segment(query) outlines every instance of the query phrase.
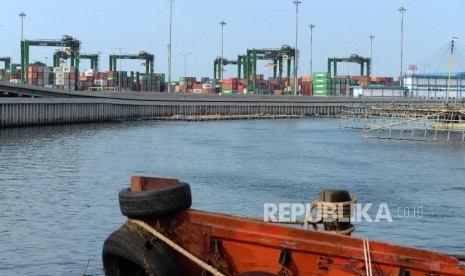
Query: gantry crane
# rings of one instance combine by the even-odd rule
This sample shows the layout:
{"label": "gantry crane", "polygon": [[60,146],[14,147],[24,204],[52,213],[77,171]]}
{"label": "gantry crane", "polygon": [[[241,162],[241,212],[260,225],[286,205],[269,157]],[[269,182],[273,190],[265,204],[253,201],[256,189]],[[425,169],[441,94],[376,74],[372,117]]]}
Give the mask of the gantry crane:
{"label": "gantry crane", "polygon": [[58,50],[54,53],[53,58],[53,66],[56,67],[60,67],[63,60],[67,60],[71,57],[70,56],[68,52],[69,51],[59,50]]}
{"label": "gantry crane", "polygon": [[110,71],[117,71],[117,60],[120,59],[132,59],[143,60],[145,61],[146,73],[147,76],[154,73],[154,59],[155,59],[154,55],[144,51],[140,51],[139,54],[123,54],[119,55],[117,54],[113,54],[109,56],[109,67]]}
{"label": "gantry crane", "polygon": [[65,47],[70,48],[71,67],[74,67],[76,77],[74,86],[76,91],[78,89],[79,71],[79,61],[80,41],[68,35],[64,35],[61,40],[25,40],[21,41],[21,78],[23,82],[28,83],[28,74],[26,74],[26,70],[29,64],[29,46],[46,46]]}
{"label": "gantry crane", "polygon": [[[356,63],[360,65],[360,75],[365,77],[364,73],[365,69],[364,71],[365,65],[367,68],[367,72],[366,76],[370,77],[371,75],[371,58],[366,58],[359,56],[355,54],[353,54],[349,57],[341,58],[328,58],[328,67],[329,77],[333,77],[337,76],[337,63],[340,62],[345,62]],[[334,69],[334,76],[332,73],[332,66]]]}
{"label": "gantry crane", "polygon": [[[283,61],[287,61],[287,81],[286,85],[290,87],[291,62],[295,60],[296,50],[287,45],[283,45],[280,49],[248,49],[246,55],[240,55],[238,58],[239,73],[238,75],[239,79],[241,75],[241,65],[243,68],[244,76],[247,82],[247,90],[253,92],[251,93],[256,93],[257,60],[268,60],[272,61],[273,67],[273,77],[276,78],[282,79],[283,65]],[[282,85],[279,81],[280,90]],[[252,79],[249,77],[252,76]]]}
{"label": "gantry crane", "polygon": [[[70,51],[68,50],[58,50],[54,53],[53,58],[53,66],[56,67],[60,67],[61,65],[61,60],[66,60],[70,58]],[[84,59],[89,59],[91,63],[91,69],[96,70],[98,70],[99,66],[99,54],[87,54],[81,53],[79,56],[80,62]]]}
{"label": "gantry crane", "polygon": [[5,67],[3,68],[8,69],[11,67],[11,57],[0,57],[0,61],[4,62],[5,63]]}
{"label": "gantry crane", "polygon": [[99,70],[99,54],[80,54],[80,60],[85,59],[89,59],[90,61],[90,65],[92,70],[97,71]]}
{"label": "gantry crane", "polygon": [[[223,75],[221,71],[222,70],[221,61],[223,61],[223,66],[226,65],[232,64],[237,65],[239,61],[235,60],[227,59],[219,57],[217,57],[214,61],[214,79],[217,79],[217,76],[220,77]],[[240,78],[240,67],[238,67],[238,78]]]}

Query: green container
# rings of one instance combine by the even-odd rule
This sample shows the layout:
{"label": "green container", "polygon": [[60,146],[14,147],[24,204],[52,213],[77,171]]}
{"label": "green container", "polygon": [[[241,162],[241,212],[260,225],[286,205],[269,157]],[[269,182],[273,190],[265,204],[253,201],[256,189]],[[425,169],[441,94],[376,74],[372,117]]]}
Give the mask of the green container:
{"label": "green container", "polygon": [[2,75],[0,75],[0,81],[3,81],[4,80],[4,76]]}
{"label": "green container", "polygon": [[165,80],[165,74],[163,73],[159,74],[156,74],[157,81],[158,80],[160,80],[160,82],[164,82]]}
{"label": "green container", "polygon": [[314,91],[315,89],[326,90],[328,89],[328,84],[326,83],[314,83],[313,86]]}
{"label": "green container", "polygon": [[184,77],[180,77],[179,82],[181,83],[185,83],[186,78]]}
{"label": "green container", "polygon": [[312,79],[321,78],[327,78],[329,77],[329,73],[327,72],[314,72],[312,77],[314,78]]}
{"label": "green container", "polygon": [[313,83],[316,84],[326,84],[330,81],[326,78],[315,78],[317,79],[313,79]]}
{"label": "green container", "polygon": [[5,70],[6,74],[12,74],[13,72],[13,70],[11,69],[7,69]]}
{"label": "green container", "polygon": [[328,91],[327,90],[319,89],[314,89],[313,91],[313,95],[316,96],[326,96],[328,95]]}
{"label": "green container", "polygon": [[226,89],[221,91],[223,92],[221,93],[226,94],[232,94],[233,93],[232,89]]}

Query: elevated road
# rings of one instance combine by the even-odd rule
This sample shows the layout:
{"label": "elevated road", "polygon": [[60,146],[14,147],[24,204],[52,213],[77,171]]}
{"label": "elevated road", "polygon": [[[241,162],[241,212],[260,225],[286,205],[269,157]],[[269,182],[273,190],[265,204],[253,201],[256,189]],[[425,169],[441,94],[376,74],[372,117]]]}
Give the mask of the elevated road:
{"label": "elevated road", "polygon": [[[135,101],[176,102],[203,102],[254,103],[313,104],[339,104],[360,103],[371,104],[392,102],[410,104],[424,104],[425,100],[420,99],[400,98],[358,98],[336,97],[316,97],[285,95],[278,96],[268,95],[228,95],[206,94],[194,94],[172,93],[172,94],[156,92],[138,92],[116,91],[78,91],[60,90],[42,87],[4,82],[0,82],[0,102],[2,97],[22,97],[45,98],[78,98],[109,99]],[[440,100],[428,101],[434,103],[440,103]]]}

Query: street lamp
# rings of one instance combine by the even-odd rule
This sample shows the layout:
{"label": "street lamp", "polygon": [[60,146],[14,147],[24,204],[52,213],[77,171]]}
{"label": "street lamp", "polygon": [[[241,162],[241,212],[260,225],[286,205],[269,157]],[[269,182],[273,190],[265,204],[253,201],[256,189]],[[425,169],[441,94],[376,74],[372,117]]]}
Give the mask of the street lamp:
{"label": "street lamp", "polygon": [[221,59],[220,74],[220,78],[222,81],[223,77],[223,70],[224,63],[223,65],[224,59],[224,48],[223,41],[224,35],[223,37],[224,31],[224,27],[226,24],[226,22],[222,20],[222,21],[218,23],[221,25]]}
{"label": "street lamp", "polygon": [[302,2],[298,0],[294,0],[293,3],[295,4],[296,8],[296,24],[295,29],[296,33],[295,38],[295,50],[294,69],[294,95],[297,95],[297,86],[298,86],[297,82],[298,58],[298,7],[301,2],[302,4]]}
{"label": "street lamp", "polygon": [[119,56],[120,56],[119,60],[118,79],[118,83],[119,89],[120,91],[122,90],[121,83],[122,85],[121,80],[121,60],[122,50],[125,50],[130,48],[125,48],[119,47],[121,48],[115,47],[110,49],[114,49],[119,50]]}
{"label": "street lamp", "polygon": [[312,67],[312,56],[313,34],[313,30],[315,27],[316,26],[311,23],[309,26],[311,35],[310,46],[310,77],[312,77],[313,70]]}
{"label": "street lamp", "polygon": [[174,0],[168,0],[170,3],[170,10],[169,29],[169,35],[168,54],[168,93],[172,92],[171,91],[171,64],[172,56],[171,58],[172,46],[172,7]]}
{"label": "street lamp", "polygon": [[23,33],[24,28],[23,27],[24,23],[24,19],[26,16],[27,15],[23,12],[22,11],[19,15],[21,18],[21,65],[22,63],[21,70],[21,78],[23,82],[25,79],[25,70],[26,70],[24,50],[24,38]]}
{"label": "street lamp", "polygon": [[[186,83],[187,75],[187,69],[186,71],[187,65],[187,56],[195,53],[190,52],[188,53],[177,53],[184,56],[184,79],[186,80],[184,80]],[[185,85],[184,91],[186,91],[187,87],[187,85]]]}
{"label": "street lamp", "polygon": [[23,34],[23,27],[24,19],[26,16],[27,15],[23,12],[22,11],[19,15],[21,18],[21,41],[25,40],[24,39]]}
{"label": "street lamp", "polygon": [[401,14],[401,41],[400,58],[400,67],[401,87],[402,91],[404,91],[403,84],[403,76],[402,78],[403,71],[402,73],[403,67],[403,22],[404,14],[406,10],[404,7],[400,7],[399,10]]}
{"label": "street lamp", "polygon": [[371,75],[373,75],[373,40],[375,37],[372,33],[369,37],[370,41],[370,54],[371,70]]}

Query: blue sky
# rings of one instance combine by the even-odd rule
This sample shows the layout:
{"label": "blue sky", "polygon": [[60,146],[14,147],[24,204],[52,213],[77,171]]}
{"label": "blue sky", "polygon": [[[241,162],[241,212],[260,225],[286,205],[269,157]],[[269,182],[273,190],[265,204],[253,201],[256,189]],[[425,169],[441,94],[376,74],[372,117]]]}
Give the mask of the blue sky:
{"label": "blue sky", "polygon": [[[417,64],[420,71],[438,71],[436,63],[449,60],[444,55],[453,35],[458,36],[457,49],[462,52],[461,39],[465,39],[465,19],[463,15],[465,0],[434,1],[430,0],[391,0],[387,1],[365,0],[336,0],[314,1],[302,0],[299,9],[299,36],[298,45],[301,52],[299,60],[299,75],[308,75],[310,71],[310,31],[308,26],[311,22],[316,26],[313,32],[313,71],[326,71],[328,57],[345,57],[354,54],[370,57],[370,37],[373,33],[373,75],[396,77],[400,71],[400,26],[401,16],[398,9],[403,5],[407,10],[404,15],[404,72],[410,64]],[[108,70],[108,54],[120,52],[112,48],[124,47],[123,53],[138,53],[141,49],[156,55],[155,71],[167,73],[169,26],[169,4],[168,0],[98,1],[81,0],[77,2],[24,0],[0,0],[0,56],[11,56],[14,62],[19,62],[20,56],[21,18],[17,15],[23,10],[27,15],[24,21],[24,35],[26,39],[59,39],[65,34],[78,38],[82,43],[81,53],[92,53],[101,52],[101,70]],[[177,79],[184,75],[184,57],[178,53],[193,52],[187,58],[187,75],[199,77],[213,77],[213,59],[221,54],[221,29],[219,22],[223,19],[227,24],[224,28],[224,58],[236,59],[239,54],[245,54],[248,48],[278,48],[285,44],[295,46],[295,6],[291,0],[175,0],[173,7],[172,46],[172,79]],[[33,47],[29,59],[51,62],[53,52],[57,49],[52,47]],[[123,60],[121,66],[123,71],[144,71],[139,61]],[[358,75],[359,69],[355,64],[339,64],[338,74]],[[237,66],[231,65],[226,67],[225,77],[237,76]],[[258,63],[258,72],[268,76],[267,60]],[[82,61],[81,71],[90,67],[89,61]]]}

